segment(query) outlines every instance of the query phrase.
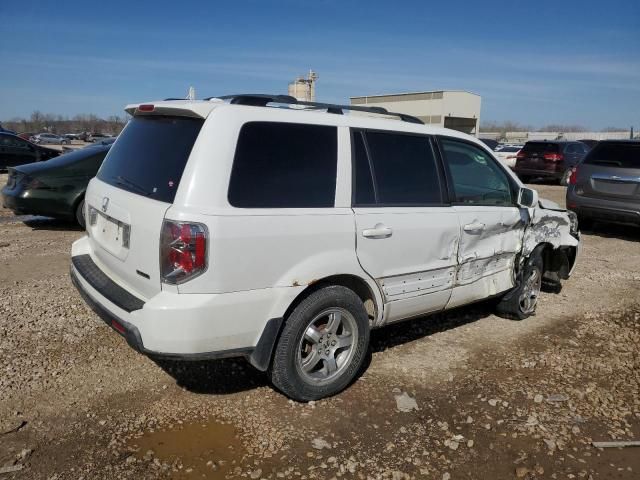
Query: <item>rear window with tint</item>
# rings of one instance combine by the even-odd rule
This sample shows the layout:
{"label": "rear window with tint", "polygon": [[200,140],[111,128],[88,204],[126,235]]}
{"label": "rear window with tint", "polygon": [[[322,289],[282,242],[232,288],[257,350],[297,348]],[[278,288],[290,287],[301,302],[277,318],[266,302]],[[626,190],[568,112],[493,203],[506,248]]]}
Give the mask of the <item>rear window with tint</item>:
{"label": "rear window with tint", "polygon": [[310,208],[333,207],[335,203],[337,164],[337,127],[274,122],[249,122],[242,127],[239,137],[229,185],[228,198],[231,205],[241,208]]}
{"label": "rear window with tint", "polygon": [[615,167],[630,168],[635,168],[640,169],[640,142],[628,143],[612,143],[600,142],[590,153],[583,162],[587,164],[606,165]]}
{"label": "rear window with tint", "polygon": [[559,152],[559,144],[555,143],[545,142],[527,142],[522,150],[523,152],[528,153],[543,153],[550,152],[555,153]]}
{"label": "rear window with tint", "polygon": [[138,116],[131,120],[115,142],[98,173],[97,178],[116,187],[160,201],[172,203],[187,161],[195,141],[205,120],[185,117],[147,116]]}

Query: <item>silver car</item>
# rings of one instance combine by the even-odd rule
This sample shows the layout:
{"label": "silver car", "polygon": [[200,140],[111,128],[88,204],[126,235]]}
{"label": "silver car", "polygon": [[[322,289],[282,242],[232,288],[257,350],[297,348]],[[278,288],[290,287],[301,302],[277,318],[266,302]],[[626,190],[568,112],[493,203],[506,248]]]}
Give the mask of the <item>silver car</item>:
{"label": "silver car", "polygon": [[587,229],[594,220],[640,225],[640,140],[606,140],[598,143],[589,153],[584,160],[573,168],[569,180],[566,198],[567,208],[575,212],[578,216],[580,226]]}
{"label": "silver car", "polygon": [[48,133],[41,133],[31,137],[30,139],[33,143],[40,144],[58,144],[56,145],[70,144],[70,140],[68,138],[54,134]]}

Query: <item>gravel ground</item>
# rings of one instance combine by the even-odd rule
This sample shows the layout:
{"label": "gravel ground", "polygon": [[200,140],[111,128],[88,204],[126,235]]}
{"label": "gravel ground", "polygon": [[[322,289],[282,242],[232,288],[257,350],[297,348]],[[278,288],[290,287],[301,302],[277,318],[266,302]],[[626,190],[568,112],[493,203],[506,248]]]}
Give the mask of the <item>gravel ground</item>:
{"label": "gravel ground", "polygon": [[[537,315],[520,323],[492,316],[490,305],[480,304],[374,331],[368,368],[350,389],[335,397],[307,404],[293,403],[270,388],[265,377],[240,360],[182,364],[155,361],[135,353],[87,308],[68,280],[69,244],[83,233],[72,225],[42,219],[21,221],[0,208],[0,478],[84,479],[137,478],[384,478],[483,479],[518,478],[640,478],[640,449],[594,449],[591,441],[640,439],[640,229],[602,225],[584,235],[584,249],[577,269],[560,294],[543,294]],[[536,185],[542,196],[563,203],[563,187]]]}

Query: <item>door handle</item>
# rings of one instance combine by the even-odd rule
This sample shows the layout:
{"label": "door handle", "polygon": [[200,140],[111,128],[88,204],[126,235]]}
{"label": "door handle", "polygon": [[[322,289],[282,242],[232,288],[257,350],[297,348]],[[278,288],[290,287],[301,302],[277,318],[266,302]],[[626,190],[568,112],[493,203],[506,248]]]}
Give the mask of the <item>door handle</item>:
{"label": "door handle", "polygon": [[481,232],[485,229],[485,225],[484,223],[474,222],[475,223],[468,224],[463,227],[464,231],[470,233]]}
{"label": "door handle", "polygon": [[379,239],[386,238],[390,237],[393,232],[391,228],[387,227],[380,223],[376,225],[372,228],[363,230],[362,235],[367,238]]}

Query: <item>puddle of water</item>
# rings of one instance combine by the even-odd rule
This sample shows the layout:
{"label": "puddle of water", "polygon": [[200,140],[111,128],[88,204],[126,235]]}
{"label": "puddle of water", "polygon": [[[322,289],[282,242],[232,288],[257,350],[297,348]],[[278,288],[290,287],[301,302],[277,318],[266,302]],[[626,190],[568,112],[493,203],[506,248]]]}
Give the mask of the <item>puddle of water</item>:
{"label": "puddle of water", "polygon": [[[162,463],[169,465],[170,478],[191,479],[199,478],[222,479],[239,465],[244,453],[242,446],[232,425],[217,423],[193,423],[181,425],[171,430],[148,432],[139,437],[130,441],[129,446],[137,450],[135,455],[139,458],[149,461],[156,459]],[[153,451],[152,459],[146,454],[149,450]]]}

